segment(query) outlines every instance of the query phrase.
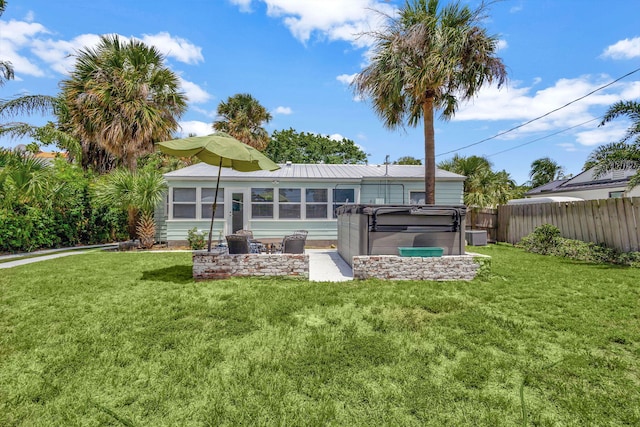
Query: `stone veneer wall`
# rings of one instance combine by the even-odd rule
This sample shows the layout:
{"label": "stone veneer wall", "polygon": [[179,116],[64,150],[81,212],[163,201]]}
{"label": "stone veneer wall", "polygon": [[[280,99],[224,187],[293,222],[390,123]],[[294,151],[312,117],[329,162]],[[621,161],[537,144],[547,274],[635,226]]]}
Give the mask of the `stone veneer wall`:
{"label": "stone veneer wall", "polygon": [[467,253],[466,255],[461,255],[438,257],[403,257],[388,255],[366,256],[353,256],[353,280],[375,278],[389,280],[432,280],[436,281],[455,280],[461,280],[470,281],[477,277],[486,279],[490,273],[490,257],[484,255]]}
{"label": "stone veneer wall", "polygon": [[225,279],[231,277],[254,276],[288,276],[309,278],[309,256],[304,254],[244,254],[234,255],[210,253],[206,251],[193,251],[193,277],[198,280],[207,279]]}

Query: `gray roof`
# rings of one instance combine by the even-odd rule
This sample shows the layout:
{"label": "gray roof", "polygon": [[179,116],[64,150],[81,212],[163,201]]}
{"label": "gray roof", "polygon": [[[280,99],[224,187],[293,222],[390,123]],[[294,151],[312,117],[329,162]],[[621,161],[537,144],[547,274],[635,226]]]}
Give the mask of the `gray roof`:
{"label": "gray roof", "polygon": [[595,168],[591,168],[571,178],[561,180],[553,181],[549,183],[535,188],[525,193],[525,195],[532,195],[550,193],[556,193],[572,191],[597,189],[600,188],[614,188],[628,185],[629,180],[636,172],[634,169],[618,170],[610,172],[598,177],[595,176]]}
{"label": "gray roof", "polygon": [[[406,165],[321,164],[320,164],[280,164],[280,169],[276,171],[239,172],[229,168],[222,168],[221,177],[245,180],[253,180],[261,178],[276,179],[306,180],[311,179],[345,180],[380,179],[390,178],[401,179],[424,179],[424,166]],[[165,174],[165,178],[200,179],[215,179],[218,172],[218,167],[202,163],[197,164]],[[465,179],[464,176],[436,168],[436,179],[460,181]]]}

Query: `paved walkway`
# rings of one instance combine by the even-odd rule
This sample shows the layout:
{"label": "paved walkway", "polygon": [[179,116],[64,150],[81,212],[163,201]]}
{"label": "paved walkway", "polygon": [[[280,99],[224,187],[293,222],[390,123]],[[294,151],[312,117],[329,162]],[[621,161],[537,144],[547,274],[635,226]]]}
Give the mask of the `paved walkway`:
{"label": "paved walkway", "polygon": [[353,276],[351,267],[343,260],[335,249],[308,249],[304,251],[309,255],[309,281],[326,281],[335,282],[352,280]]}
{"label": "paved walkway", "polygon": [[[308,249],[304,252],[309,255],[309,281],[322,281],[335,282],[352,280],[352,270],[349,266],[340,256],[335,249]],[[26,254],[13,254],[0,256],[0,260],[16,259],[14,261],[0,262],[0,269],[13,267],[56,258],[84,253],[89,250],[98,249],[110,249],[117,248],[117,244],[112,245],[99,245],[76,248],[55,249],[38,251]]]}

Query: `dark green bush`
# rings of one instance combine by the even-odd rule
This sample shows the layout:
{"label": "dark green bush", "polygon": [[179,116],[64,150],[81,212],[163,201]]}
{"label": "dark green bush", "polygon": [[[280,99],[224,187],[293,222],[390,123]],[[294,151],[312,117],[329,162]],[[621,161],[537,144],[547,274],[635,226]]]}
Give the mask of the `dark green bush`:
{"label": "dark green bush", "polygon": [[626,265],[640,267],[640,252],[622,253],[614,249],[596,243],[564,238],[560,236],[560,231],[557,227],[550,224],[545,224],[536,228],[533,232],[526,236],[519,242],[518,246],[523,248],[529,252],[547,255],[559,256],[577,260],[598,263],[606,263]]}

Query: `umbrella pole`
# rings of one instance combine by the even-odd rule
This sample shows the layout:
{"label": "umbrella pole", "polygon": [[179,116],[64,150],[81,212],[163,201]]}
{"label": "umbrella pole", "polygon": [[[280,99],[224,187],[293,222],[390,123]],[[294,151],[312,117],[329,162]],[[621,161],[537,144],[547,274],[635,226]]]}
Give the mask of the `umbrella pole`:
{"label": "umbrella pole", "polygon": [[211,252],[212,237],[213,225],[217,206],[217,202],[219,186],[223,159],[224,158],[220,157],[219,167],[214,198],[212,209],[212,215],[209,233],[208,240],[208,252]]}

